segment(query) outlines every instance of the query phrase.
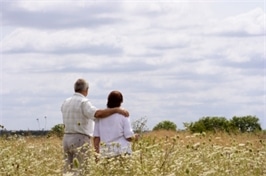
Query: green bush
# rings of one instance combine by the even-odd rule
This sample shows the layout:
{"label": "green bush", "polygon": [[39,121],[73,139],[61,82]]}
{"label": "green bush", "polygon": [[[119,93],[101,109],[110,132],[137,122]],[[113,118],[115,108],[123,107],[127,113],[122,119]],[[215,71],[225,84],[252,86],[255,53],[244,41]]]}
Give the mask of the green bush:
{"label": "green bush", "polygon": [[163,121],[157,124],[153,129],[153,131],[156,130],[171,130],[176,131],[177,127],[176,124],[170,121],[166,120],[167,121]]}
{"label": "green bush", "polygon": [[63,137],[64,133],[64,124],[58,124],[53,127],[52,128],[50,133],[51,135],[55,135],[61,138]]}
{"label": "green bush", "polygon": [[224,117],[203,117],[197,121],[193,123],[187,124],[184,126],[187,128],[192,132],[207,132],[205,131],[215,132],[222,131],[229,132],[230,124],[228,120]]}

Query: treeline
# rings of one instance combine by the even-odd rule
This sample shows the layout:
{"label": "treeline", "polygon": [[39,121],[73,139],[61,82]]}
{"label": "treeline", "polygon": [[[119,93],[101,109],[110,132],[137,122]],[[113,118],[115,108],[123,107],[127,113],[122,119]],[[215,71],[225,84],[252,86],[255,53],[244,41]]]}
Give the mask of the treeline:
{"label": "treeline", "polygon": [[[231,120],[224,117],[213,117],[209,116],[200,118],[198,121],[188,123],[184,123],[185,130],[189,131],[193,133],[212,132],[242,133],[249,132],[255,132],[262,131],[262,129],[258,117],[249,115],[240,117],[234,116]],[[8,131],[3,128],[5,127],[0,125],[0,136],[3,135],[7,136],[17,134],[15,135],[27,136],[31,135],[35,136],[39,136],[48,135],[48,136],[55,135],[59,137],[63,137],[64,131],[64,124],[57,124],[49,131],[45,131],[41,130],[37,131],[30,130],[26,131]],[[132,125],[134,132],[141,133],[147,131],[149,131],[147,127],[147,118],[142,118],[132,123]],[[162,130],[160,129],[168,130],[172,130],[176,131],[177,127],[175,123],[170,121],[166,120],[157,124],[152,130]]]}
{"label": "treeline", "polygon": [[0,136],[6,136],[6,137],[15,135],[22,136],[44,136],[50,133],[50,131],[39,130],[35,131],[37,130],[20,130],[16,131],[12,130],[13,131],[5,130],[0,130]]}
{"label": "treeline", "polygon": [[239,117],[235,116],[231,119],[229,119],[229,120],[224,117],[203,117],[198,120],[199,121],[188,123],[184,123],[185,128],[190,131],[194,133],[196,132],[200,133],[205,132],[222,132],[235,133],[239,132],[243,133],[248,132],[254,132],[261,131],[262,129],[258,118],[255,116],[248,115],[248,116]]}

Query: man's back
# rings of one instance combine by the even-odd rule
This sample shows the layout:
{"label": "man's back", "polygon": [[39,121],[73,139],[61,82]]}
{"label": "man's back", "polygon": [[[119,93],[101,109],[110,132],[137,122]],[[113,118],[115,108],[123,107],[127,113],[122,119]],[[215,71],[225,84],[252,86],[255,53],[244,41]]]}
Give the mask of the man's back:
{"label": "man's back", "polygon": [[[92,106],[91,105],[88,101],[88,99],[82,95],[78,93],[76,93],[71,97],[67,99],[66,99],[62,105],[61,109],[63,116],[63,122],[65,125],[65,133],[79,133],[88,135],[92,136],[94,124],[94,114],[96,110],[96,108]],[[87,110],[87,114],[83,112]]]}

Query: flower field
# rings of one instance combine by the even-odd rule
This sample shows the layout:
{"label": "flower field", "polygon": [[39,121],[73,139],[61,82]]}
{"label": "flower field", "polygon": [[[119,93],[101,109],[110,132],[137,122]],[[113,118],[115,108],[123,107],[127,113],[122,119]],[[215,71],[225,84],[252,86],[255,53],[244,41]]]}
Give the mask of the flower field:
{"label": "flower field", "polygon": [[[132,145],[134,152],[131,156],[126,156],[120,159],[102,160],[96,163],[94,157],[90,157],[86,162],[86,164],[81,166],[80,175],[108,175],[151,176],[215,176],[219,175],[224,176],[261,176],[266,175],[266,138],[265,134],[247,134],[229,135],[224,133],[214,134],[192,134],[185,132],[156,131],[158,132],[149,132],[142,135],[141,139]],[[63,158],[61,139],[56,137],[15,137],[9,138],[0,137],[0,175],[3,176],[49,176],[62,175],[62,168],[64,163]]]}

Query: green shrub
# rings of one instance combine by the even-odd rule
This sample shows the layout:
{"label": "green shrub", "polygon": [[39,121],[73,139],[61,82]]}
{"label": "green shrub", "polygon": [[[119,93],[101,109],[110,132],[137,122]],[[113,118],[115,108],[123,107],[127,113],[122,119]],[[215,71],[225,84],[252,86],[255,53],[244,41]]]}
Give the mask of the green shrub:
{"label": "green shrub", "polygon": [[53,126],[49,135],[55,135],[61,138],[63,137],[64,133],[64,124],[58,124],[54,126],[54,128]]}
{"label": "green shrub", "polygon": [[229,132],[230,126],[230,124],[228,120],[224,117],[203,117],[197,121],[193,123],[187,124],[185,127],[189,129],[192,132],[208,132],[206,131],[215,132],[221,131],[224,132]]}
{"label": "green shrub", "polygon": [[154,130],[171,130],[176,131],[177,127],[176,124],[170,121],[166,120],[167,121],[163,121],[157,124],[153,129]]}

